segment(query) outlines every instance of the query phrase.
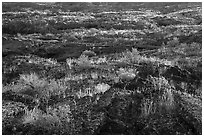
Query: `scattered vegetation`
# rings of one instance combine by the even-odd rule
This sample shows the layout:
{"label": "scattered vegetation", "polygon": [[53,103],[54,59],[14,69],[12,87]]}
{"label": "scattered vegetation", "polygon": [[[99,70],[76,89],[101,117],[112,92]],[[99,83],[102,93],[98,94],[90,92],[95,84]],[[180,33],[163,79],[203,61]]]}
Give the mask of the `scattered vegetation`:
{"label": "scattered vegetation", "polygon": [[202,135],[202,47],[201,38],[202,24],[198,23],[202,20],[201,3],[122,3],[103,3],[3,3],[2,26],[3,51],[2,68],[2,133],[6,135],[83,135],[117,135],[121,134],[132,135]]}

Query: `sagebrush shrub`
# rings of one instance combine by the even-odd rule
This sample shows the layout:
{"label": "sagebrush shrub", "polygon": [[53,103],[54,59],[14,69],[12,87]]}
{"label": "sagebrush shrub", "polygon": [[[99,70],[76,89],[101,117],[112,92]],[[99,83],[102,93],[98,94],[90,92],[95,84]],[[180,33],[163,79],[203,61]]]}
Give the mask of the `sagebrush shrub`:
{"label": "sagebrush shrub", "polygon": [[[22,83],[20,84],[28,86],[30,87],[30,90],[23,91],[19,91],[24,94],[35,95],[33,96],[39,99],[42,98],[46,99],[50,98],[48,89],[49,83],[46,79],[40,78],[39,77],[37,74],[33,73],[29,74],[21,74],[18,83]],[[28,93],[29,92],[31,93]]]}
{"label": "sagebrush shrub", "polygon": [[37,121],[42,114],[42,111],[39,109],[35,107],[34,109],[30,110],[26,109],[25,114],[23,117],[23,124],[29,124],[27,123],[33,124]]}
{"label": "sagebrush shrub", "polygon": [[39,78],[39,76],[37,74],[33,73],[31,74],[24,74],[20,75],[20,78],[17,83],[4,86],[4,90],[7,90],[3,92],[5,92],[9,90],[18,94],[24,95],[32,97],[33,100],[36,104],[36,106],[40,106],[44,108],[43,109],[47,106],[49,101],[51,97],[61,98],[65,98],[66,97],[66,93],[65,91],[70,85],[65,82],[67,81],[53,80],[55,79],[48,80],[44,78]]}
{"label": "sagebrush shrub", "polygon": [[44,79],[40,79],[38,75],[34,73],[30,73],[32,74],[21,74],[20,77],[19,82],[32,87],[33,88],[37,89],[38,88],[43,88],[48,85],[48,82]]}

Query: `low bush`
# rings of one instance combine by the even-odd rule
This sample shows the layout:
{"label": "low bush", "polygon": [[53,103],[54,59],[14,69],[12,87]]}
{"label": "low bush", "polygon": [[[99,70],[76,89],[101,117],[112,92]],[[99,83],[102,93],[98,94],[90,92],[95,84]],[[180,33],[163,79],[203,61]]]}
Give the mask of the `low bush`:
{"label": "low bush", "polygon": [[68,86],[64,82],[53,80],[48,80],[43,78],[39,78],[39,77],[37,74],[33,73],[25,75],[27,74],[20,75],[20,78],[17,83],[4,86],[4,91],[5,93],[10,90],[11,91],[18,94],[25,95],[32,97],[34,99],[32,100],[36,102],[36,105],[41,107],[41,109],[45,110],[48,105],[48,101],[49,102],[51,97],[64,98],[66,97],[65,90],[66,90]]}
{"label": "low bush", "polygon": [[78,68],[83,70],[84,69],[88,69],[93,68],[93,66],[91,60],[89,60],[88,56],[82,55],[78,58],[77,65],[80,67]]}
{"label": "low bush", "polygon": [[32,110],[26,110],[26,111],[23,117],[23,124],[26,125],[32,125],[31,131],[34,130],[38,131],[36,130],[40,127],[42,131],[46,133],[47,131],[47,134],[72,134],[72,132],[71,132],[73,129],[71,121],[72,120],[72,116],[69,105],[63,105],[65,106],[61,106],[54,108],[50,108],[52,107],[47,108],[47,113],[45,113],[41,110],[37,108],[35,108]]}

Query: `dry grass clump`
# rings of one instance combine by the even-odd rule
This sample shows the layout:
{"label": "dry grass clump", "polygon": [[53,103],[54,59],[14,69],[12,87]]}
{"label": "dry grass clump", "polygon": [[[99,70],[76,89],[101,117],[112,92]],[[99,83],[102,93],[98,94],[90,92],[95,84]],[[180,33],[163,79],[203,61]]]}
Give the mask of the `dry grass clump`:
{"label": "dry grass clump", "polygon": [[74,63],[76,63],[76,60],[69,58],[67,58],[66,61],[67,64],[69,69],[72,69],[74,67]]}
{"label": "dry grass clump", "polygon": [[32,123],[36,122],[42,114],[42,111],[35,107],[34,109],[30,110],[27,109],[25,112],[25,115],[23,117],[23,124]]}
{"label": "dry grass clump", "polygon": [[[22,123],[25,124],[33,125],[33,128],[41,128],[41,129],[46,131],[46,130],[51,133],[55,133],[62,132],[62,135],[64,132],[69,133],[71,130],[71,126],[72,114],[69,105],[64,105],[53,108],[49,107],[48,109],[47,107],[47,113],[42,112],[41,110],[35,107],[34,109],[30,110],[27,109],[22,119]],[[62,130],[59,130],[60,129]]]}
{"label": "dry grass clump", "polygon": [[93,61],[92,61],[88,58],[90,57],[85,54],[82,54],[78,59],[74,59],[68,58],[66,59],[66,63],[69,69],[71,69],[77,66],[78,66],[79,69],[89,69],[93,67]]}
{"label": "dry grass clump", "polygon": [[146,117],[150,115],[150,114],[154,114],[156,111],[156,107],[154,101],[150,99],[143,99],[141,103],[141,115],[144,117]]}
{"label": "dry grass clump", "polygon": [[99,84],[88,87],[83,89],[78,89],[80,90],[76,92],[76,96],[79,98],[82,98],[88,96],[92,97],[96,94],[98,94],[102,93],[103,94],[104,93],[111,88],[111,86],[107,84],[103,83],[99,83]]}
{"label": "dry grass clump", "polygon": [[92,88],[84,88],[86,89],[81,90],[83,89],[78,89],[80,90],[75,93],[76,95],[79,99],[87,96],[91,96],[92,98],[94,91]]}
{"label": "dry grass clump", "polygon": [[[162,113],[163,112],[169,112],[174,109],[174,101],[173,90],[168,81],[163,77],[154,77],[150,76],[149,79],[148,79],[151,84],[150,88],[144,89],[143,90],[145,91],[142,91],[147,93],[145,94],[148,94],[147,98],[144,98],[141,104],[142,115],[145,117],[151,114],[158,112]],[[149,91],[146,91],[147,90]]]}
{"label": "dry grass clump", "polygon": [[173,90],[171,86],[168,81],[169,80],[167,80],[163,77],[158,77],[160,78],[154,77],[150,77],[149,79],[152,83],[155,91],[157,91],[157,93],[159,96],[158,95],[159,106],[162,107],[163,107],[168,110],[173,109],[174,105],[174,103]]}

